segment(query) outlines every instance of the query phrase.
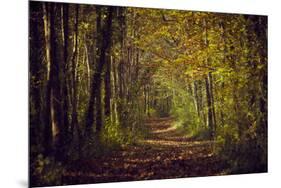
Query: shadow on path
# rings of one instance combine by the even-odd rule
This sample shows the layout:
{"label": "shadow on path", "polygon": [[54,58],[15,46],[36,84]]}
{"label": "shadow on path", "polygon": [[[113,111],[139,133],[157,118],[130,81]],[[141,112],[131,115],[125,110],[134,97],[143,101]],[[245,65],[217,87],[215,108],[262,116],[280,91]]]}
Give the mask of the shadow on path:
{"label": "shadow on path", "polygon": [[145,180],[152,179],[158,179],[177,178],[203,176],[218,175],[225,174],[226,165],[215,156],[212,151],[213,141],[208,140],[202,141],[197,141],[187,137],[172,126],[173,118],[152,118],[146,121],[146,125],[150,129],[149,134],[146,139],[140,140],[135,146],[127,146],[118,151],[114,151],[110,156],[105,156],[99,159],[91,159],[78,162],[69,167],[69,170],[64,173],[63,180],[66,184],[89,183],[114,182],[119,181]]}

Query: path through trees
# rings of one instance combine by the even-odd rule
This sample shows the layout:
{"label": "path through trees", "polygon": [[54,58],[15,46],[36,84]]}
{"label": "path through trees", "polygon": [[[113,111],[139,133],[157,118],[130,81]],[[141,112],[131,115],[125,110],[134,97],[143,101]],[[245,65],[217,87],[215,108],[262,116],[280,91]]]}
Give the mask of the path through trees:
{"label": "path through trees", "polygon": [[43,2],[34,2],[30,1],[29,60],[29,85],[30,174],[32,185],[58,185],[62,184],[125,180],[130,180],[240,173],[267,172],[267,20],[266,16],[155,9]]}
{"label": "path through trees", "polygon": [[95,158],[97,159],[90,158],[70,164],[63,176],[63,182],[67,184],[111,182],[120,181],[145,180],[153,179],[174,178],[190,177],[228,174],[228,167],[225,162],[221,160],[213,153],[214,141],[210,140],[196,140],[189,137],[180,132],[172,126],[173,119],[169,118],[152,118],[147,121],[145,126],[149,126],[149,133],[147,137],[134,145],[125,146],[103,157]]}

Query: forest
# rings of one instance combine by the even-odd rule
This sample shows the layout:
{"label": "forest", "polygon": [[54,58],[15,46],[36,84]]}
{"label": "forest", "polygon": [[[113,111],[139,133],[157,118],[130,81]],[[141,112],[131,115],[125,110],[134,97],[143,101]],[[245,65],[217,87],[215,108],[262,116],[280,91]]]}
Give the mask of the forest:
{"label": "forest", "polygon": [[42,2],[29,1],[29,166],[30,186],[47,186],[174,178],[267,172],[267,98],[267,16],[162,9]]}

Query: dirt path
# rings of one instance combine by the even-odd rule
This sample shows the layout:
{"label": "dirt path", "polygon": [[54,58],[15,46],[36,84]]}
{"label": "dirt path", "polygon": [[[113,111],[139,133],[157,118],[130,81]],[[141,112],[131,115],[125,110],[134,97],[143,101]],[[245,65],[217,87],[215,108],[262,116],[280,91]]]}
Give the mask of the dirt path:
{"label": "dirt path", "polygon": [[196,141],[186,137],[171,126],[173,120],[170,118],[149,119],[146,124],[149,128],[150,132],[147,138],[140,141],[136,146],[128,146],[118,151],[113,152],[110,156],[106,156],[96,160],[96,159],[84,161],[74,165],[79,169],[78,171],[74,169],[67,171],[64,176],[63,181],[68,184],[85,183],[111,182],[120,181],[143,180],[153,179],[176,178],[215,175],[224,174],[225,166],[212,152],[213,145],[212,141]]}

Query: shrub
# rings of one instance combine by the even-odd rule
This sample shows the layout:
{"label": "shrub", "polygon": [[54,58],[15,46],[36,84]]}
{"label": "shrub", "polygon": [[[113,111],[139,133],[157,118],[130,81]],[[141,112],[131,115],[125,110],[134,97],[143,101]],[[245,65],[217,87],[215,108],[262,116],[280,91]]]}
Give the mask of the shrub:
{"label": "shrub", "polygon": [[267,153],[264,147],[259,143],[265,143],[267,142],[259,142],[260,138],[256,134],[255,126],[253,125],[246,130],[239,138],[238,133],[236,126],[225,126],[218,129],[216,140],[217,141],[216,148],[216,153],[220,155],[222,159],[226,161],[231,167],[231,173],[251,173],[258,172],[267,171]]}
{"label": "shrub", "polygon": [[36,158],[31,164],[31,172],[32,172],[31,176],[33,185],[31,186],[40,186],[57,185],[61,185],[62,181],[61,180],[62,174],[64,169],[61,163],[55,161],[53,157],[45,157],[41,154],[39,154]]}

